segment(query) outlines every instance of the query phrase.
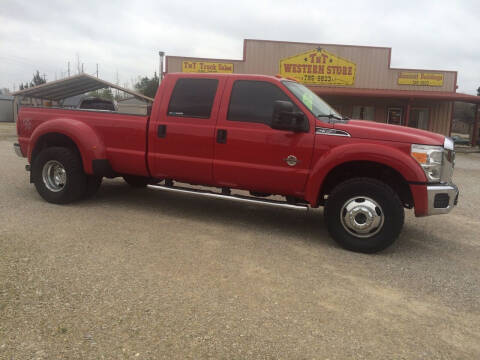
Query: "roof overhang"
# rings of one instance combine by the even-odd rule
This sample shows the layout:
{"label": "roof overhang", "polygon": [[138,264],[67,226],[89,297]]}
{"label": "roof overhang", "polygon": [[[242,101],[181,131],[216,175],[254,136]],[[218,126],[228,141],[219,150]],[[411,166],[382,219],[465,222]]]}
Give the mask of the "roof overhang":
{"label": "roof overhang", "polygon": [[317,94],[323,96],[362,97],[387,98],[416,99],[447,101],[455,101],[472,103],[476,104],[480,104],[480,96],[476,96],[467,94],[452,92],[430,91],[399,90],[377,89],[342,88],[325,87],[314,86],[308,86]]}
{"label": "roof overhang", "polygon": [[15,92],[11,95],[58,101],[62,99],[77,95],[83,94],[88,92],[110,87],[110,88],[117,89],[147,102],[153,102],[154,99],[151,98],[139,93],[84,73],[81,74],[50,82],[37,86]]}

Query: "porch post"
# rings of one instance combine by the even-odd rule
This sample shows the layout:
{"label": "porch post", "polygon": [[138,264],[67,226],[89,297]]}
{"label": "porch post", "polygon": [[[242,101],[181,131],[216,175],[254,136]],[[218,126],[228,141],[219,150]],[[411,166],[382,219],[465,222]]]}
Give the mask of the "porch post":
{"label": "porch post", "polygon": [[472,147],[475,147],[477,143],[478,135],[478,130],[479,112],[479,107],[477,103],[475,106],[474,124],[473,128],[472,141]]}
{"label": "porch post", "polygon": [[409,122],[411,106],[411,99],[409,98],[407,103],[405,119],[405,126],[408,126]]}

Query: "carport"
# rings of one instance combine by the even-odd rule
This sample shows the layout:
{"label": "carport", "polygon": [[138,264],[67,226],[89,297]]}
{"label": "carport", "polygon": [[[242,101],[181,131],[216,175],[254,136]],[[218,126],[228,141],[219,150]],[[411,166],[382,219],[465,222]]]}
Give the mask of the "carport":
{"label": "carport", "polygon": [[21,98],[29,98],[33,100],[31,105],[40,106],[52,106],[53,101],[58,103],[61,100],[72,96],[84,94],[88,92],[108,88],[116,89],[148,103],[152,103],[154,99],[134,91],[84,73],[77,75],[62,79],[50,82],[37,86],[18,91],[14,93],[14,117],[16,121]]}

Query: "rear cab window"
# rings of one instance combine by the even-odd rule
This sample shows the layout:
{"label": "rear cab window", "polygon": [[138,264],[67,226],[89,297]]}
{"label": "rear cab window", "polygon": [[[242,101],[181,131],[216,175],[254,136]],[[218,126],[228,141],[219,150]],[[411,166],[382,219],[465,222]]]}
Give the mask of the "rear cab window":
{"label": "rear cab window", "polygon": [[190,78],[181,78],[178,79],[172,92],[167,111],[168,116],[206,119],[210,118],[212,107],[218,87],[218,79]]}

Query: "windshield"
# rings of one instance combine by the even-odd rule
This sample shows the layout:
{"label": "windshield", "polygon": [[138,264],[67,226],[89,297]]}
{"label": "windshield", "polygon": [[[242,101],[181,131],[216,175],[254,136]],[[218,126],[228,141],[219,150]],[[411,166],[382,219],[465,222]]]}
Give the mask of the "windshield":
{"label": "windshield", "polygon": [[290,81],[281,81],[294,95],[298,99],[317,117],[325,116],[329,117],[330,115],[341,120],[342,116],[337,112],[329,105],[308,88],[296,82]]}

